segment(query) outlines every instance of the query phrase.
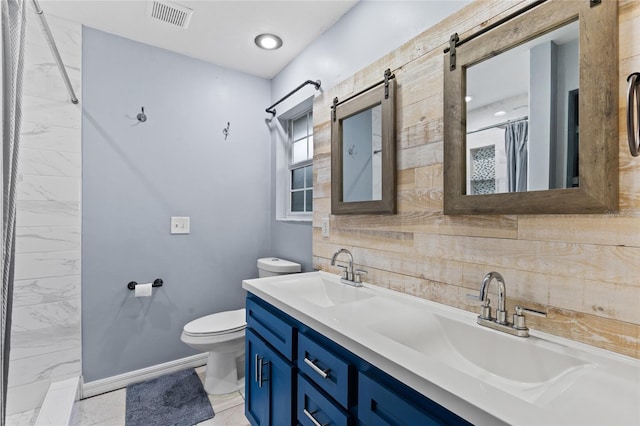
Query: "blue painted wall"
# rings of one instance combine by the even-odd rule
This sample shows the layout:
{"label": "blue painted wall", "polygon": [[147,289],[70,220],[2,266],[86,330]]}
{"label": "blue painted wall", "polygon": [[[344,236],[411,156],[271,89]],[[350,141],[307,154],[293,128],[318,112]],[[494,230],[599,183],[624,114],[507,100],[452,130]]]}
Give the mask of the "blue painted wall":
{"label": "blue painted wall", "polygon": [[[312,223],[275,221],[274,145],[281,142],[265,121],[265,108],[307,79],[321,79],[326,90],[468,3],[467,0],[441,2],[361,2],[270,81],[235,72],[191,58],[87,28],[83,29],[83,143],[82,322],[83,372],[85,383],[195,354],[178,339],[185,323],[202,315],[243,306],[242,278],[257,276],[256,258],[276,255],[301,263],[304,271],[312,270]],[[167,283],[150,298],[135,298],[125,285],[130,280],[146,282],[160,276]],[[169,221],[171,216],[191,216],[191,235],[169,235]],[[278,107],[279,113],[289,110],[316,92],[311,88],[299,92]],[[135,116],[143,105],[149,120],[138,125]],[[225,142],[222,129],[230,122],[230,137]]]}
{"label": "blue painted wall", "polygon": [[[270,104],[270,82],[187,57],[88,28],[83,29],[82,157],[83,177],[82,200],[82,340],[84,381],[88,382],[196,354],[179,339],[185,323],[203,315],[244,306],[244,292],[241,288],[242,279],[257,276],[256,258],[270,255],[270,231],[271,213],[269,132],[265,122],[264,107]],[[159,276],[166,283],[149,298],[135,298],[125,285],[130,281],[149,282]],[[170,216],[191,216],[190,235],[170,235]],[[144,105],[148,120],[140,124],[134,117]],[[225,140],[222,129],[230,124],[230,136]]]}

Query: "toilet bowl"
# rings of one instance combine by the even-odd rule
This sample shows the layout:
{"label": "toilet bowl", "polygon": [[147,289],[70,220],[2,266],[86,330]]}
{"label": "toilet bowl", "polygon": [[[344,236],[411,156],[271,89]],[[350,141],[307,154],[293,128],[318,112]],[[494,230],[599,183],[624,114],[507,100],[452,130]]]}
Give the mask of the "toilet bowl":
{"label": "toilet bowl", "polygon": [[206,367],[204,387],[208,394],[223,394],[237,391],[243,386],[244,340],[246,323],[245,318],[245,309],[222,312],[199,318],[186,324],[183,329],[181,340],[186,344],[199,351],[209,353]]}
{"label": "toilet bowl", "polygon": [[[220,312],[195,319],[184,326],[181,338],[182,342],[199,351],[209,353],[206,367],[204,388],[208,394],[225,394],[240,390],[244,385],[244,366],[246,315],[245,308],[231,311]],[[273,276],[300,272],[300,264],[276,258],[264,258],[257,261],[259,277]]]}

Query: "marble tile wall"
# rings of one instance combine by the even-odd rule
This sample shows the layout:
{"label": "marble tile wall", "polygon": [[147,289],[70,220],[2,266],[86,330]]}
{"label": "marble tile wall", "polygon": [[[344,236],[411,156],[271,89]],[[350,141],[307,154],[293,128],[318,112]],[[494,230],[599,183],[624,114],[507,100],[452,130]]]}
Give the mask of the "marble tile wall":
{"label": "marble tile wall", "polygon": [[[16,267],[13,306],[9,385],[7,411],[9,415],[22,412],[30,413],[40,407],[50,382],[81,375],[81,293],[80,270],[81,218],[80,212],[81,176],[81,106],[72,104],[39,23],[36,14],[28,13],[23,90],[23,115],[17,196]],[[80,98],[81,72],[81,25],[47,15],[47,19],[77,96]]]}

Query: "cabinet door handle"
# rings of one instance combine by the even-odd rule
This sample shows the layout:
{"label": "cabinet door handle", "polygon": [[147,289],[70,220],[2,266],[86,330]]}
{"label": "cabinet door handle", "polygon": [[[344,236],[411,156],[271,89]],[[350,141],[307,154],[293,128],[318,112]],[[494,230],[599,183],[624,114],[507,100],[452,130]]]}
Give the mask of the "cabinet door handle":
{"label": "cabinet door handle", "polygon": [[316,426],[327,426],[317,421],[317,420],[314,416],[314,414],[318,411],[310,412],[305,408],[303,411],[306,417],[309,418],[312,423]]}
{"label": "cabinet door handle", "polygon": [[255,382],[260,382],[259,373],[260,373],[259,368],[259,354],[256,353],[255,356],[255,361],[254,365],[255,371]]}
{"label": "cabinet door handle", "polygon": [[264,371],[263,369],[265,365],[265,364],[269,365],[269,362],[264,363],[264,358],[260,357],[256,353],[255,360],[255,373],[256,381],[258,384],[259,388],[262,388],[263,383],[268,381],[268,377],[266,380],[263,376]]}
{"label": "cabinet door handle", "polygon": [[328,378],[328,374],[330,371],[330,369],[324,370],[318,367],[315,363],[316,360],[311,360],[305,356],[304,361],[304,362],[312,368],[312,370],[319,374],[320,376],[324,378]]}

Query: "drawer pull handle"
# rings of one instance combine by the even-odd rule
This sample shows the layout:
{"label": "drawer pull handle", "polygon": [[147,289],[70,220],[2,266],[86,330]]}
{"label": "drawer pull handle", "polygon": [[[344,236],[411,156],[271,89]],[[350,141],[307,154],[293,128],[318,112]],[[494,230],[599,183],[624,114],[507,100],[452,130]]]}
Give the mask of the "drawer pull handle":
{"label": "drawer pull handle", "polygon": [[318,411],[310,412],[305,408],[303,411],[306,417],[309,418],[312,423],[316,426],[328,426],[326,425],[321,424],[323,423],[318,422],[314,416],[314,414]]}
{"label": "drawer pull handle", "polygon": [[308,365],[317,373],[322,377],[326,379],[327,377],[328,379],[328,373],[331,369],[323,370],[315,364],[316,359],[312,360],[311,360],[306,357],[305,356],[304,361],[307,365]]}

